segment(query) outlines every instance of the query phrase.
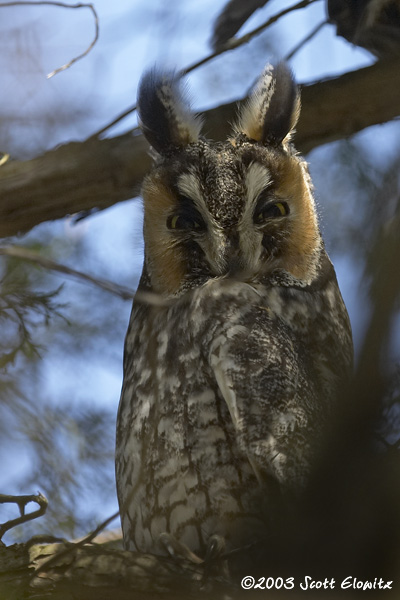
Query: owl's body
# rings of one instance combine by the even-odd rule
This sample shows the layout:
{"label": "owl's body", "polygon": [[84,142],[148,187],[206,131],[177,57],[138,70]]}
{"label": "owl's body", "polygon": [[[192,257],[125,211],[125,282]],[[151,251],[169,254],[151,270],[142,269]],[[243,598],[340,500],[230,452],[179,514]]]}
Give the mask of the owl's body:
{"label": "owl's body", "polygon": [[296,153],[286,138],[296,122],[298,103],[297,90],[285,65],[266,70],[247,108],[243,109],[236,137],[222,144],[198,139],[199,124],[189,112],[174,80],[151,74],[144,80],[139,103],[144,132],[160,157],[143,186],[144,210],[145,264],[126,339],[123,387],[118,417],[116,469],[124,542],[128,549],[161,554],[160,535],[166,532],[202,556],[212,535],[221,534],[230,549],[255,541],[274,509],[275,499],[298,493],[306,483],[327,426],[351,370],[352,347],[350,326],[333,267],[323,247],[305,162]]}

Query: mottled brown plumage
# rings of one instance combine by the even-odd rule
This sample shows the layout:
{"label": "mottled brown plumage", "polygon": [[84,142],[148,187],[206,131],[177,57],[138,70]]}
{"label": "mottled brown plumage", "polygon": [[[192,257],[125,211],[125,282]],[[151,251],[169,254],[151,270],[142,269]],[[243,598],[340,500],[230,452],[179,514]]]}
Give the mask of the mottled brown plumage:
{"label": "mottled brown plumage", "polygon": [[228,550],[257,540],[274,514],[276,502],[295,497],[304,488],[325,431],[350,373],[352,361],[351,329],[334,271],[321,239],[307,166],[289,141],[298,116],[300,98],[286,64],[266,68],[247,107],[243,110],[232,138],[224,143],[215,143],[199,137],[199,120],[193,117],[173,75],[152,72],[144,78],[139,94],[139,109],[143,130],[158,154],[154,168],[143,184],[145,257],[143,272],[126,339],[123,386],[117,424],[116,474],[125,546],[133,550],[163,554],[164,548],[158,539],[165,532],[203,557],[210,537],[221,535]]}

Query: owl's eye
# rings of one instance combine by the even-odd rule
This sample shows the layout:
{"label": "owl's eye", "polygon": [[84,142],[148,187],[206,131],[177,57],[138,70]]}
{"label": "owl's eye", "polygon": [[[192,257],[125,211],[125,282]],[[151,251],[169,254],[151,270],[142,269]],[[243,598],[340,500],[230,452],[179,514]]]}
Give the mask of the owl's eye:
{"label": "owl's eye", "polygon": [[254,217],[254,222],[257,224],[261,224],[271,219],[287,216],[289,213],[289,207],[286,202],[270,202],[262,207],[261,209],[255,212]]}
{"label": "owl's eye", "polygon": [[172,230],[185,230],[200,231],[205,230],[206,226],[203,220],[200,215],[196,216],[188,215],[182,213],[178,213],[169,216],[167,220],[167,227]]}

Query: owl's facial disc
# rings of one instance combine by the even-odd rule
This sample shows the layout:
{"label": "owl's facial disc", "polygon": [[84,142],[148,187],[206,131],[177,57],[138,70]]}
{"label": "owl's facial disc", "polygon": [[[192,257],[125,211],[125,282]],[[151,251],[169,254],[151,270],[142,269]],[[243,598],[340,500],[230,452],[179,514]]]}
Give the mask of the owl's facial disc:
{"label": "owl's facial disc", "polygon": [[145,180],[143,190],[145,213],[146,262],[154,290],[161,293],[174,294],[182,290],[200,285],[212,278],[227,277],[252,281],[268,276],[274,269],[284,269],[296,277],[303,278],[308,275],[310,264],[319,245],[319,235],[312,197],[307,181],[305,166],[297,156],[247,143],[236,145],[232,142],[218,143],[201,141],[190,145],[159,165]]}
{"label": "owl's facial disc", "polygon": [[277,196],[270,168],[252,158],[243,161],[232,144],[215,146],[209,145],[203,155],[207,155],[207,167],[203,168],[199,159],[185,172],[179,175],[176,182],[177,201],[167,219],[167,226],[184,249],[187,264],[193,266],[193,257],[197,265],[194,271],[198,273],[200,262],[208,278],[226,276],[250,278],[265,272],[282,252],[287,232],[287,220],[290,214],[289,201]]}

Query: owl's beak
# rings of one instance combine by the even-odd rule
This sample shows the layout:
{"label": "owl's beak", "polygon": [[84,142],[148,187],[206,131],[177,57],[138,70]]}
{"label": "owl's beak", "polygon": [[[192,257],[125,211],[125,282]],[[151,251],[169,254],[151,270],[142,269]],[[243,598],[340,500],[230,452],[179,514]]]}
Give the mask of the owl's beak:
{"label": "owl's beak", "polygon": [[232,256],[229,261],[228,259],[227,266],[227,274],[230,276],[234,276],[238,274],[239,272],[243,270],[243,268],[241,264],[241,262],[238,256]]}
{"label": "owl's beak", "polygon": [[240,258],[239,251],[240,251],[239,244],[239,233],[235,230],[228,233],[226,238],[225,249],[225,261],[227,274],[231,276],[237,275],[243,268]]}

